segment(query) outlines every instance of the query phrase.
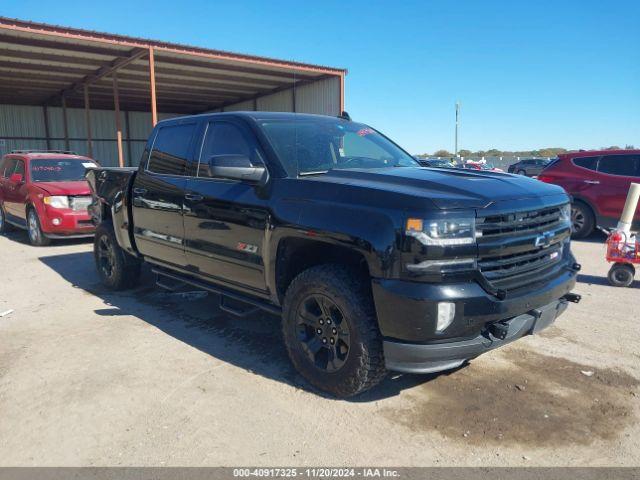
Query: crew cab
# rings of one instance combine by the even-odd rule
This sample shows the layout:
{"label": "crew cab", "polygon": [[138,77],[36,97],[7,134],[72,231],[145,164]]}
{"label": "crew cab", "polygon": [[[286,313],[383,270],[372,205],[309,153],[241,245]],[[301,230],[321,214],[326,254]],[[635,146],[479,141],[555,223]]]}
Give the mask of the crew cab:
{"label": "crew cab", "polygon": [[579,296],[572,294],[578,268],[570,249],[570,201],[563,189],[520,176],[483,171],[421,167],[409,154],[373,128],[350,120],[346,113],[339,117],[269,112],[231,112],[176,118],[159,122],[151,134],[138,169],[95,168],[86,173],[95,199],[90,209],[97,225],[94,251],[98,274],[107,288],[120,289],[135,285],[142,261],[150,263],[164,287],[180,282],[218,293],[223,310],[242,316],[259,309],[282,316],[283,339],[293,365],[311,384],[340,398],[357,394],[377,384],[388,371],[427,373],[454,369],[485,352],[547,327]]}
{"label": "crew cab", "polygon": [[42,246],[49,244],[52,239],[84,238],[93,236],[95,228],[87,209],[91,201],[89,186],[85,178],[86,168],[99,166],[93,159],[64,151],[18,150],[4,156],[0,162],[0,233],[14,227],[27,229],[31,245]]}

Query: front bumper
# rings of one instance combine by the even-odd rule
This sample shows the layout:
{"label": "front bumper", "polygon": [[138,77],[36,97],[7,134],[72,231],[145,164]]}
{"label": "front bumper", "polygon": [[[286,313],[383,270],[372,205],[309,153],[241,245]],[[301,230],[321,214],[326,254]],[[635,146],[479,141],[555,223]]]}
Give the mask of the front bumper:
{"label": "front bumper", "polygon": [[[80,211],[75,211],[71,209],[57,209],[46,206],[44,210],[44,214],[40,218],[43,234],[49,238],[55,239],[58,238],[83,238],[93,236],[95,232],[95,226],[91,220],[91,217],[86,210]],[[58,222],[58,226],[54,222],[54,218]]]}
{"label": "front bumper", "polygon": [[434,344],[413,344],[390,341],[384,341],[384,351],[386,366],[389,370],[408,373],[430,373],[452,369],[461,365],[468,360],[514,341],[524,336],[536,333],[551,325],[559,315],[563,313],[567,306],[568,301],[562,298],[542,307],[515,317],[503,323],[508,326],[507,336],[503,339],[496,338],[486,329],[475,338],[451,342]]}

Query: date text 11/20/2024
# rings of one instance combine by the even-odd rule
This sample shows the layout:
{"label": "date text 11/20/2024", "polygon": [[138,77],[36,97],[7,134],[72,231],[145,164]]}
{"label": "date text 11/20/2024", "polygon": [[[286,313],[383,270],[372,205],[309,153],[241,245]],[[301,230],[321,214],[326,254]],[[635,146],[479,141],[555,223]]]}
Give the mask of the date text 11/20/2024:
{"label": "date text 11/20/2024", "polygon": [[390,478],[399,477],[399,473],[397,470],[384,468],[285,468],[240,468],[233,470],[233,476],[239,478],[257,477],[274,478],[293,478],[297,477],[304,478],[355,478],[359,477],[366,478]]}

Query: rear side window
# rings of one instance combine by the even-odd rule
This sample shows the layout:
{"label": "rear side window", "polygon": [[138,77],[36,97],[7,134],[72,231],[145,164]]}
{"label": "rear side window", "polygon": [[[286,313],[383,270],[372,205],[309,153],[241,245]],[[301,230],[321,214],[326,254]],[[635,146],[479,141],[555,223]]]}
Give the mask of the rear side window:
{"label": "rear side window", "polygon": [[231,123],[225,122],[213,122],[208,124],[206,134],[201,152],[198,173],[198,177],[211,177],[209,170],[209,160],[213,157],[223,155],[242,155],[248,157],[253,165],[259,165],[263,164],[262,160],[255,146],[251,140],[239,127]]}
{"label": "rear side window", "polygon": [[580,167],[586,168],[590,170],[595,170],[597,169],[598,157],[581,157],[577,158],[574,158],[573,161],[574,164]]}
{"label": "rear side window", "polygon": [[597,168],[599,172],[613,175],[624,176],[640,176],[640,155],[606,155],[601,158]]}
{"label": "rear side window", "polygon": [[3,164],[1,173],[3,178],[9,178],[14,171],[15,169],[16,164],[16,160],[14,159],[6,159]]}
{"label": "rear side window", "polygon": [[185,175],[187,168],[189,152],[196,124],[192,124],[172,125],[160,127],[156,136],[150,155],[147,169],[152,172],[161,174],[176,175]]}

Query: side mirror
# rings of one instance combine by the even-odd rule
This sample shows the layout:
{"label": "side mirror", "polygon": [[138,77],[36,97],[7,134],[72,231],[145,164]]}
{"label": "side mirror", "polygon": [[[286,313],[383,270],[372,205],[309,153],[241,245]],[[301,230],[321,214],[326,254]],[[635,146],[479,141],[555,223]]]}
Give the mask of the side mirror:
{"label": "side mirror", "polygon": [[213,177],[231,179],[250,182],[260,182],[266,175],[266,168],[263,166],[253,166],[248,156],[237,154],[226,154],[224,155],[215,155],[210,157],[208,162],[209,170],[209,175]]}
{"label": "side mirror", "polygon": [[23,175],[19,173],[13,173],[9,178],[10,183],[16,184],[20,184],[23,183]]}

